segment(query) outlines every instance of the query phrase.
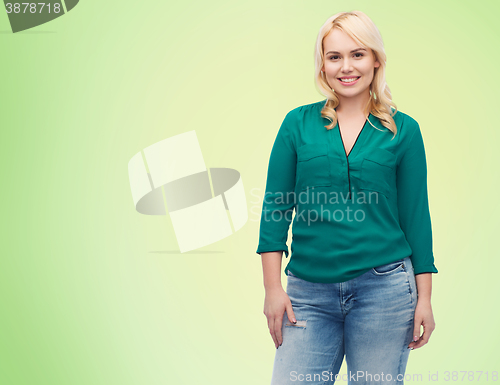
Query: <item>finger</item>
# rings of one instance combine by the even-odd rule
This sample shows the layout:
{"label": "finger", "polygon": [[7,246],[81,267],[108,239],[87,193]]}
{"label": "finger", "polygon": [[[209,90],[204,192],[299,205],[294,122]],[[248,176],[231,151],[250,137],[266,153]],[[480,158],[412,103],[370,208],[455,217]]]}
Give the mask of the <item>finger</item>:
{"label": "finger", "polygon": [[421,328],[422,320],[420,319],[416,319],[415,321],[413,333],[413,337],[412,341],[414,342],[418,341],[421,335]]}
{"label": "finger", "polygon": [[281,317],[275,319],[275,323],[274,327],[277,341],[279,347],[282,343],[282,326],[283,316],[279,316]]}
{"label": "finger", "polygon": [[430,336],[432,333],[432,328],[424,326],[424,332],[417,342],[414,342],[413,350],[421,347],[427,344],[430,338]]}
{"label": "finger", "polygon": [[286,311],[288,318],[291,323],[296,323],[296,320],[293,309],[291,302],[287,304]]}
{"label": "finger", "polygon": [[274,318],[272,317],[270,317],[269,322],[269,331],[274,342],[276,349],[278,346],[275,334],[274,325]]}
{"label": "finger", "polygon": [[414,344],[413,349],[417,349],[423,346],[427,343],[423,338],[422,336],[418,341],[414,342],[415,346]]}
{"label": "finger", "polygon": [[420,325],[422,324],[422,320],[419,318],[415,318],[414,323],[414,327],[412,341],[408,344],[408,348],[415,348],[415,346],[420,337]]}
{"label": "finger", "polygon": [[418,341],[412,341],[408,344],[408,348],[415,348],[415,347],[419,341],[420,341],[421,337],[416,340]]}
{"label": "finger", "polygon": [[418,346],[419,347],[423,346],[428,343],[431,334],[433,329],[430,327],[424,325],[424,332],[420,340],[417,342]]}

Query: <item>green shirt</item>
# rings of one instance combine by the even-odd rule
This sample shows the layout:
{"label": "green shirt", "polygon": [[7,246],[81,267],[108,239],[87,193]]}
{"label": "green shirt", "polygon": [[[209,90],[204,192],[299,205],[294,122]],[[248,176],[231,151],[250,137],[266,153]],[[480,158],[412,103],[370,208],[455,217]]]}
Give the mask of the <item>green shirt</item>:
{"label": "green shirt", "polygon": [[338,124],[331,131],[324,128],[331,122],[321,116],[321,110],[327,99],[295,108],[287,114],[279,130],[270,155],[265,193],[260,222],[258,253],[283,250],[288,258],[287,235],[293,216],[291,252],[290,259],[284,270],[286,275],[289,270],[298,277],[311,282],[327,283],[344,282],[363,274],[372,268],[410,256],[415,274],[438,272],[434,264],[431,223],[427,189],[427,169],[423,138],[418,123],[410,116],[399,111],[393,118],[397,126],[396,136],[373,115],[369,115],[347,157]]}

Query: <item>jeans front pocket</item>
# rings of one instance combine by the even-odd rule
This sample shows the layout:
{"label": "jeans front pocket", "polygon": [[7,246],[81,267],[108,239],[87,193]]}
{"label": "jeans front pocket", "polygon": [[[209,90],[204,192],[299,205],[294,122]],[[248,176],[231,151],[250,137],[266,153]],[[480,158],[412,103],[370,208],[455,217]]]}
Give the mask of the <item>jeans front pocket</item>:
{"label": "jeans front pocket", "polygon": [[312,143],[300,146],[297,150],[297,172],[296,174],[298,190],[305,190],[311,187],[322,186],[331,186],[332,182],[330,166],[330,162],[328,156],[328,147],[327,143]]}
{"label": "jeans front pocket", "polygon": [[399,260],[394,262],[393,262],[376,267],[372,268],[372,273],[376,275],[382,275],[386,276],[388,275],[397,274],[398,272],[405,271],[404,266],[404,262],[403,260]]}
{"label": "jeans front pocket", "polygon": [[395,170],[396,156],[389,151],[381,148],[374,148],[365,153],[361,166],[361,184],[360,189],[362,190],[375,191],[389,197],[396,184],[396,174]]}

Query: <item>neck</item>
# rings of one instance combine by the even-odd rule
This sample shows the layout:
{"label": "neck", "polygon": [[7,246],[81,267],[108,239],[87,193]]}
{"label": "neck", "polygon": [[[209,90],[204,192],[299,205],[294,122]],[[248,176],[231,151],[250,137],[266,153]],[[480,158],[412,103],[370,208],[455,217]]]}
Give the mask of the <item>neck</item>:
{"label": "neck", "polygon": [[363,115],[368,115],[369,111],[366,111],[370,108],[367,105],[370,98],[369,89],[367,89],[367,92],[362,94],[355,97],[344,97],[339,94],[339,104],[335,110],[339,114],[350,116]]}

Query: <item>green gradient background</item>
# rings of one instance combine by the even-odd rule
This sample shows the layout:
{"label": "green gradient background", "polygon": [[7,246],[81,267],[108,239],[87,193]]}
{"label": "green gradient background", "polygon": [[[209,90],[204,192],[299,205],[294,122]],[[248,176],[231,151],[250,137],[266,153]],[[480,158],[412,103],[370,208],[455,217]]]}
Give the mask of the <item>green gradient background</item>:
{"label": "green gradient background", "polygon": [[[433,275],[433,309],[437,327],[428,345],[411,353],[406,374],[438,372],[442,384],[445,370],[499,371],[498,251],[495,246],[500,213],[496,189],[499,185],[498,124],[499,3],[495,1],[404,1],[274,1],[150,2],[125,4],[119,1],[96,2],[85,0],[67,15],[33,29],[12,35],[6,13],[0,19],[1,84],[1,139],[2,211],[0,285],[0,384],[94,384],[269,384],[275,350],[263,311],[264,292],[260,258],[257,253],[260,206],[250,191],[263,195],[270,151],[278,129],[286,113],[297,106],[322,100],[313,82],[313,50],[317,32],[325,20],[336,12],[358,9],[368,14],[378,26],[384,39],[388,57],[387,80],[398,108],[418,120],[426,144],[435,259],[440,273]],[[199,250],[180,254],[169,217],[144,216],[135,211],[129,185],[127,163],[134,154],[153,143],[195,128],[207,167],[230,167],[241,172],[249,205],[249,222],[231,237]]]}

